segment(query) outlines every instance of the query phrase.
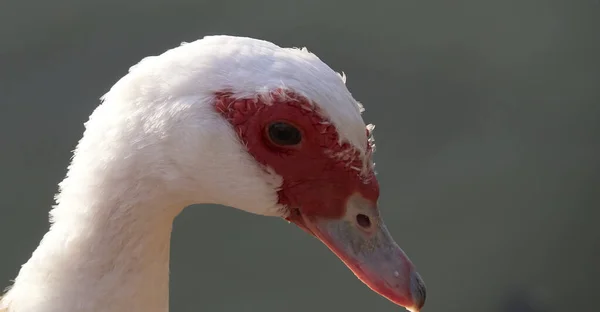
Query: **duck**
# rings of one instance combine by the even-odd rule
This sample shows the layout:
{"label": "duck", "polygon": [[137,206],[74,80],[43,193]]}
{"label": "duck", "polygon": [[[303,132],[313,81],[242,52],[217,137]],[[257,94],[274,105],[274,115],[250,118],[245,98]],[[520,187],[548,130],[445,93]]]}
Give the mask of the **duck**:
{"label": "duck", "polygon": [[374,167],[374,126],[365,124],[362,117],[363,105],[354,98],[346,86],[346,74],[336,72],[306,48],[284,48],[266,40],[228,35],[212,35],[179,45],[158,55],[143,58],[110,88],[84,124],[85,130],[74,151],[65,177],[60,183],[50,215],[50,228],[0,300],[0,312],[142,311],[147,312],[165,312],[169,310],[169,264],[170,244],[174,218],[192,204],[217,204],[260,215],[284,219],[323,243],[368,287],[388,300],[413,312],[421,311],[426,299],[426,287],[415,266],[389,233],[378,209],[379,186]]}

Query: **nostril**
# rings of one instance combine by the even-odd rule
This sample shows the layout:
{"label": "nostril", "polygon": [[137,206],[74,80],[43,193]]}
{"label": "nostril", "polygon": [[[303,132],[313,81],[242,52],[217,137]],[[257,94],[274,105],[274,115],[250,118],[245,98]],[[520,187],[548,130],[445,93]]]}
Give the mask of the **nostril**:
{"label": "nostril", "polygon": [[371,224],[370,218],[367,215],[363,214],[359,214],[356,216],[356,220],[358,224],[358,225],[364,228],[370,228]]}

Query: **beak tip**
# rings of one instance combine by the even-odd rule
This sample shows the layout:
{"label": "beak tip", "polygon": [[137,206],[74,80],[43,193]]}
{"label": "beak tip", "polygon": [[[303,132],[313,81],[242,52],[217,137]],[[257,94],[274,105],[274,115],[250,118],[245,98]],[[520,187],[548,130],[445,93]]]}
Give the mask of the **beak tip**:
{"label": "beak tip", "polygon": [[417,312],[421,310],[425,303],[426,299],[426,287],[424,282],[420,275],[414,270],[411,274],[411,292],[413,300],[413,306],[412,311]]}

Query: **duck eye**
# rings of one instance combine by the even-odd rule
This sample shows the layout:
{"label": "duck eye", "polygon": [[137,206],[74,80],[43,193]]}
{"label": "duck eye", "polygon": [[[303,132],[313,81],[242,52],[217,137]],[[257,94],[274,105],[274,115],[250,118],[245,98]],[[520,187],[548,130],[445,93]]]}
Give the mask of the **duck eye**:
{"label": "duck eye", "polygon": [[287,123],[283,122],[275,122],[270,124],[268,128],[268,134],[269,138],[274,144],[282,146],[288,146],[297,145],[301,140],[301,134],[298,128]]}

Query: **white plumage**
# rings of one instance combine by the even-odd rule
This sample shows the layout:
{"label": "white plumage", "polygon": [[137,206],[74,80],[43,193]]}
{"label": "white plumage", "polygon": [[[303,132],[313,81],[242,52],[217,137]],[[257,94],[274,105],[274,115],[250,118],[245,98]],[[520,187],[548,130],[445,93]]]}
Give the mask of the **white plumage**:
{"label": "white plumage", "polygon": [[259,97],[279,88],[291,90],[317,103],[324,114],[337,129],[341,140],[349,143],[360,152],[365,163],[372,162],[366,150],[367,136],[361,114],[362,108],[346,88],[345,79],[305,49],[281,48],[267,41],[227,36],[211,36],[191,43],[187,43],[159,55],[145,58],[111,88],[87,122],[85,132],[76,149],[66,177],[61,183],[55,206],[51,212],[51,228],[26,264],[21,269],[12,287],[0,302],[0,307],[12,312],[124,311],[168,311],[169,246],[172,221],[183,208],[193,203],[218,203],[262,215],[283,217],[286,211],[278,202],[277,191],[282,182],[280,176],[263,168],[247,153],[230,124],[217,113],[212,105],[216,92],[227,90],[240,97]]}

